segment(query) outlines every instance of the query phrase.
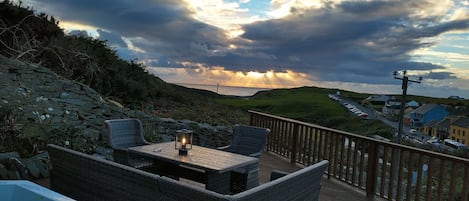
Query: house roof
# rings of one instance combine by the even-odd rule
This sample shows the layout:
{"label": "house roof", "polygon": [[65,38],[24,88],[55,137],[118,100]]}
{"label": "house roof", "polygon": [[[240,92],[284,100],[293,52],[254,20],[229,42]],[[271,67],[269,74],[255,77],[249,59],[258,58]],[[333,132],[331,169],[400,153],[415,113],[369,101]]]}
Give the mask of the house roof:
{"label": "house roof", "polygon": [[412,107],[418,107],[420,104],[417,102],[413,100],[411,101],[406,103],[407,106]]}
{"label": "house roof", "polygon": [[436,128],[439,122],[436,120],[433,120],[429,121],[429,122],[425,124],[425,126],[433,128]]}
{"label": "house roof", "polygon": [[385,105],[386,108],[391,109],[400,109],[400,105]]}
{"label": "house roof", "polygon": [[419,107],[412,112],[414,113],[418,113],[423,114],[438,106],[438,104],[432,103],[428,104],[426,104]]}
{"label": "house roof", "polygon": [[460,127],[469,128],[469,118],[465,117],[466,118],[461,118],[453,122],[453,125],[460,126]]}
{"label": "house roof", "polygon": [[384,95],[374,94],[366,98],[369,100],[374,101],[386,101],[390,99],[393,99],[394,97],[395,96]]}
{"label": "house roof", "polygon": [[445,119],[441,121],[438,123],[438,125],[439,127],[444,128],[449,128],[451,124],[451,119]]}

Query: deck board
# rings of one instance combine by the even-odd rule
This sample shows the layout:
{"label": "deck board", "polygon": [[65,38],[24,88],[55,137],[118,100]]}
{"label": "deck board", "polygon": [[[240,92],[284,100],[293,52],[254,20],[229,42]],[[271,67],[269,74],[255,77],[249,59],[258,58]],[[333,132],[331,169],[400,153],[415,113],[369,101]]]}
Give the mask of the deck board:
{"label": "deck board", "polygon": [[[319,201],[358,201],[367,200],[367,198],[364,191],[359,190],[341,183],[339,181],[335,181],[335,179],[327,179],[327,177],[323,178],[322,186],[319,197]],[[299,169],[303,168],[303,166],[297,164],[293,164],[285,158],[270,152],[265,152],[260,156],[259,163],[259,181],[261,184],[270,181],[270,172],[273,170],[279,170],[287,172],[293,172]],[[379,198],[375,198],[375,200],[380,200]]]}

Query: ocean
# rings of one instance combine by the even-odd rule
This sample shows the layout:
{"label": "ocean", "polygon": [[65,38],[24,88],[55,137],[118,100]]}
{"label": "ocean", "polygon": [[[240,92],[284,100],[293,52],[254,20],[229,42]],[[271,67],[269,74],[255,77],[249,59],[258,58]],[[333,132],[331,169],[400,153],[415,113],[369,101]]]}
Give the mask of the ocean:
{"label": "ocean", "polygon": [[259,91],[270,90],[269,88],[261,88],[241,87],[226,86],[220,85],[213,85],[193,84],[189,84],[175,83],[175,84],[183,86],[190,88],[202,89],[215,92],[216,93],[223,95],[245,96],[251,96],[255,94],[255,93]]}

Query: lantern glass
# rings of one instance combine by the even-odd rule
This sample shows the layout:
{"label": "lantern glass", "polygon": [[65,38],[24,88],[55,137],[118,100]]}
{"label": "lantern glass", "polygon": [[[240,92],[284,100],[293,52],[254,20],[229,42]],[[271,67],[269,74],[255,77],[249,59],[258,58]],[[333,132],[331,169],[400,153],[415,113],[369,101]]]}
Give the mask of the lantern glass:
{"label": "lantern glass", "polygon": [[192,144],[193,134],[192,136],[193,131],[185,129],[181,129],[176,131],[175,142],[175,149],[179,150],[179,155],[187,155],[188,151],[188,150],[192,149]]}

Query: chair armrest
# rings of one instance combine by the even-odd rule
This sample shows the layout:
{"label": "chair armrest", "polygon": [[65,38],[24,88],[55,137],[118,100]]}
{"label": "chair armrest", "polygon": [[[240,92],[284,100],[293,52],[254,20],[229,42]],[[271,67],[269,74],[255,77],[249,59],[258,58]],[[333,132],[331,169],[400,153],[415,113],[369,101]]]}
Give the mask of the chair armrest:
{"label": "chair armrest", "polygon": [[123,152],[127,152],[127,148],[117,147],[112,147],[113,151]]}
{"label": "chair armrest", "polygon": [[270,181],[272,181],[287,175],[290,173],[282,171],[277,170],[273,170],[271,173]]}
{"label": "chair armrest", "polygon": [[231,146],[229,145],[220,147],[216,148],[219,150],[225,150],[229,148]]}
{"label": "chair armrest", "polygon": [[254,153],[248,155],[250,156],[253,157],[255,157],[259,158],[262,153],[262,151],[258,152]]}
{"label": "chair armrest", "polygon": [[153,144],[153,143],[146,140],[145,140],[143,136],[142,135],[142,140],[144,144],[144,145],[148,145]]}

